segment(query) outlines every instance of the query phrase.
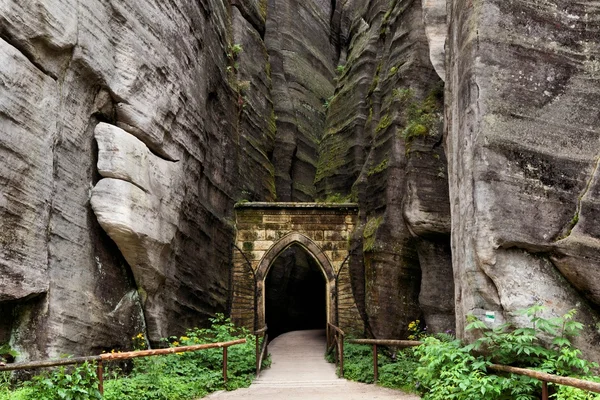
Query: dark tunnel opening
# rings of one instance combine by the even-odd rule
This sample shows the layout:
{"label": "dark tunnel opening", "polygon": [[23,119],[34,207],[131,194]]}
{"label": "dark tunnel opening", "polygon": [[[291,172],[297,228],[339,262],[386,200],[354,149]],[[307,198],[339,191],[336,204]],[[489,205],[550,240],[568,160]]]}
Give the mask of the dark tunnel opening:
{"label": "dark tunnel opening", "polygon": [[269,332],[269,337],[273,338],[284,333],[297,330],[318,329],[325,329],[326,323],[326,281],[321,269],[316,261],[305,249],[298,245],[292,245],[274,260],[265,280],[265,305],[266,321]]}

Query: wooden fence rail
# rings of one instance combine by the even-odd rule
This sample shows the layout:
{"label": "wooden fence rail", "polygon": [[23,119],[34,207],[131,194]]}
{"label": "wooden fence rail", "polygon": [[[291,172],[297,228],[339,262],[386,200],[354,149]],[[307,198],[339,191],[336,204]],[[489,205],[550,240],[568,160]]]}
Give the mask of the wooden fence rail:
{"label": "wooden fence rail", "polygon": [[0,372],[7,371],[34,369],[59,366],[79,364],[87,362],[98,362],[98,367],[97,371],[98,379],[98,388],[101,394],[103,394],[103,362],[123,360],[127,360],[135,358],[173,354],[217,348],[223,348],[223,376],[224,382],[227,382],[227,351],[228,347],[241,344],[246,343],[246,338],[232,341],[194,345],[152,350],[146,350],[116,353],[105,353],[100,355],[70,358],[22,363],[17,363],[0,366]]}
{"label": "wooden fence rail", "polygon": [[[547,383],[553,383],[561,385],[574,387],[583,390],[596,393],[600,393],[600,383],[574,378],[555,375],[529,369],[513,367],[504,365],[493,364],[487,367],[490,371],[505,372],[531,377],[542,381],[542,400],[548,400],[549,396],[548,387]],[[347,341],[350,343],[368,345],[373,345],[373,355],[374,381],[377,382],[378,378],[378,345],[400,347],[413,347],[423,345],[422,341],[402,340],[376,339],[354,339]],[[343,354],[340,356],[343,358]]]}
{"label": "wooden fence rail", "polygon": [[336,366],[339,366],[339,376],[343,378],[344,376],[344,343],[345,333],[338,327],[330,323],[327,323],[326,333],[327,341],[327,354],[331,350],[335,348],[335,358]]}

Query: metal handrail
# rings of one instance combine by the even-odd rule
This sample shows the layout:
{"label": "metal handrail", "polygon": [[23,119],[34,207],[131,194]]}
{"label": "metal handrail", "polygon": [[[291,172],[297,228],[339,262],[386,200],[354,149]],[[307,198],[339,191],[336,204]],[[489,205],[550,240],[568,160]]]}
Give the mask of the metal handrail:
{"label": "metal handrail", "polygon": [[[560,376],[534,370],[503,365],[495,364],[488,365],[489,370],[500,372],[506,372],[526,376],[540,380],[542,383],[542,400],[548,400],[549,395],[547,383],[553,383],[565,386],[571,386],[583,390],[596,393],[600,393],[600,383],[574,378]],[[373,345],[374,382],[378,381],[378,358],[377,345],[401,347],[413,347],[425,344],[421,341],[407,340],[373,339],[353,339],[348,341],[349,343],[369,345]]]}
{"label": "metal handrail", "polygon": [[135,358],[173,354],[217,348],[223,348],[223,376],[224,382],[227,382],[227,348],[231,346],[246,343],[246,338],[231,341],[188,346],[174,347],[162,349],[150,350],[145,350],[117,353],[105,353],[100,355],[70,358],[57,360],[50,360],[22,363],[17,363],[0,366],[0,372],[29,369],[79,364],[93,361],[97,362],[98,390],[102,395],[104,391],[103,378],[103,362],[107,362],[119,360],[126,360]]}

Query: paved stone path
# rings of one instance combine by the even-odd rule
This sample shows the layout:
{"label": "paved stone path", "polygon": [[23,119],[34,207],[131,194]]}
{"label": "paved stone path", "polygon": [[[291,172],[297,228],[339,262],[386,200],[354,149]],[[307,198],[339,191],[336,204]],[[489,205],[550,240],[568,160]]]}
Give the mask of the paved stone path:
{"label": "paved stone path", "polygon": [[378,386],[353,382],[337,378],[334,364],[327,363],[324,358],[325,348],[325,334],[323,330],[306,330],[286,333],[274,339],[269,345],[269,351],[272,361],[271,367],[262,371],[260,377],[248,388],[227,392],[223,391],[214,393],[204,398],[212,400],[268,400],[272,399],[285,400],[339,399],[348,400],[376,399],[419,400],[418,396],[395,390],[383,388]]}

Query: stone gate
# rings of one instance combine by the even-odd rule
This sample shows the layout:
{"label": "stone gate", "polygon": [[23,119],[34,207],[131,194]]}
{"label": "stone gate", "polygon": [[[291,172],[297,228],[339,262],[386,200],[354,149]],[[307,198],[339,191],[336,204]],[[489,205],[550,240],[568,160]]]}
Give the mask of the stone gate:
{"label": "stone gate", "polygon": [[351,285],[349,267],[351,235],[357,223],[358,213],[358,206],[353,203],[342,204],[324,203],[265,203],[249,202],[236,205],[236,240],[234,248],[232,281],[233,293],[231,316],[234,323],[251,329],[259,329],[265,325],[265,280],[273,262],[281,253],[294,244],[301,246],[315,259],[323,274],[326,284],[326,321],[336,324],[345,330],[361,333],[365,329],[354,299]]}

